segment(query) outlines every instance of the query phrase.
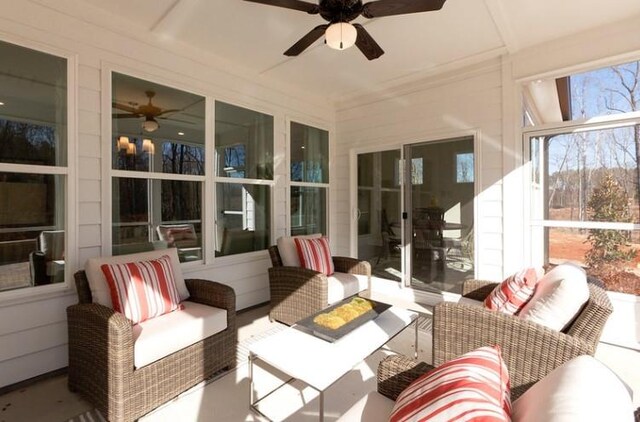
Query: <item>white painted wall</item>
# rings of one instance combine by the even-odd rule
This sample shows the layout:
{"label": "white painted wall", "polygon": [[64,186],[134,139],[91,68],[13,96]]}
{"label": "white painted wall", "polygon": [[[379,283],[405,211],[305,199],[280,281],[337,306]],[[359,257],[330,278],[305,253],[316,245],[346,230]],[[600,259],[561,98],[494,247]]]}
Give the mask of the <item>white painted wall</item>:
{"label": "white painted wall", "polygon": [[479,243],[482,247],[478,250],[478,275],[483,278],[498,279],[502,276],[502,146],[502,81],[500,60],[493,60],[442,76],[438,76],[385,93],[385,98],[365,97],[338,106],[336,126],[337,136],[334,176],[338,179],[334,185],[337,211],[336,220],[337,246],[339,254],[350,254],[352,226],[355,221],[351,212],[350,193],[351,185],[349,163],[351,151],[376,148],[385,149],[390,145],[398,145],[476,134],[478,138],[476,145],[479,191],[477,198],[477,219],[474,230]]}
{"label": "white painted wall", "polygon": [[[110,198],[110,192],[104,192],[103,164],[111,158],[103,155],[105,138],[102,124],[104,96],[111,94],[102,92],[104,67],[115,67],[130,71],[132,75],[179,87],[203,95],[241,106],[269,113],[275,116],[275,182],[273,220],[275,237],[283,235],[287,229],[288,201],[286,197],[287,169],[285,157],[287,117],[317,123],[323,127],[333,128],[334,111],[330,104],[291,89],[274,88],[242,77],[246,72],[221,62],[207,52],[196,53],[191,47],[125,35],[88,22],[111,19],[97,9],[84,19],[77,19],[32,2],[3,1],[0,19],[0,40],[19,44],[47,52],[60,51],[75,57],[77,64],[77,157],[72,157],[71,164],[76,170],[69,183],[78,198],[71,206],[78,219],[70,223],[76,230],[76,250],[68,251],[70,256],[78,256],[68,269],[67,286],[51,286],[29,289],[26,295],[0,294],[0,388],[67,365],[66,307],[77,302],[71,275],[89,258],[103,254],[104,240],[110,237],[110,223],[104,210],[112,205],[103,203],[103,198]],[[218,280],[235,288],[239,310],[269,300],[267,273],[270,262],[266,250],[241,256],[220,258],[209,265],[184,266],[184,276]]]}

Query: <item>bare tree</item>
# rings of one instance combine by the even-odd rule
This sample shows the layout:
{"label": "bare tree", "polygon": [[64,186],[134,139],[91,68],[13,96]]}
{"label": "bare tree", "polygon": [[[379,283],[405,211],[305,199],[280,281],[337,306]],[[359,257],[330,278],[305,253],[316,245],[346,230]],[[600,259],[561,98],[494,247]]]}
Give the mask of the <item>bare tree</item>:
{"label": "bare tree", "polygon": [[[610,99],[605,98],[605,105],[607,109],[622,113],[638,111],[640,104],[640,61],[630,64],[611,67],[611,71],[619,83],[620,88],[609,88],[605,89],[610,93]],[[636,184],[635,197],[638,197],[637,193],[640,188],[640,125],[635,125],[633,129],[633,136],[635,147],[636,177]],[[616,99],[621,100],[621,105],[616,100]],[[640,210],[640,201],[639,203],[639,212]]]}

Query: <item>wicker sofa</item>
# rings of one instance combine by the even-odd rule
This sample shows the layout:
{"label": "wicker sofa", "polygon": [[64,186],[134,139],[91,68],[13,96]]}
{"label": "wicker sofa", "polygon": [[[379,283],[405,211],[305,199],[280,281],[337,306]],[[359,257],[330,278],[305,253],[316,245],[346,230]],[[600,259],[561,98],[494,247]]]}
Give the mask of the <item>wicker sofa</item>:
{"label": "wicker sofa", "polygon": [[[270,307],[269,318],[291,325],[308,316],[329,306],[329,279],[323,274],[312,270],[299,267],[284,266],[277,246],[270,246],[269,251],[273,267],[269,268]],[[354,258],[333,256],[333,261],[336,273],[364,276],[368,279],[371,275],[371,267],[368,261],[360,261]],[[357,293],[362,289],[351,291],[345,288],[345,297]]]}
{"label": "wicker sofa", "polygon": [[235,303],[235,293],[231,287],[215,282],[197,279],[186,279],[185,283],[190,295],[188,301],[226,310],[226,329],[158,360],[138,368],[134,365],[134,327],[124,315],[94,302],[85,271],[79,271],[75,275],[79,303],[67,308],[69,343],[69,389],[80,394],[97,408],[108,421],[130,421],[135,420],[196,384],[210,377],[222,369],[235,367],[237,337]]}
{"label": "wicker sofa", "polygon": [[[530,387],[557,367],[579,355],[594,355],[605,324],[612,311],[612,305],[604,289],[601,280],[588,276],[589,299],[575,318],[561,333],[541,325],[471,304],[443,302],[435,306],[433,316],[433,363],[437,366],[453,358],[482,346],[498,344],[502,349],[502,353],[511,375],[511,390],[513,399],[519,397]],[[487,281],[469,280],[464,283],[462,296],[467,299],[482,301],[496,287],[497,283]]]}

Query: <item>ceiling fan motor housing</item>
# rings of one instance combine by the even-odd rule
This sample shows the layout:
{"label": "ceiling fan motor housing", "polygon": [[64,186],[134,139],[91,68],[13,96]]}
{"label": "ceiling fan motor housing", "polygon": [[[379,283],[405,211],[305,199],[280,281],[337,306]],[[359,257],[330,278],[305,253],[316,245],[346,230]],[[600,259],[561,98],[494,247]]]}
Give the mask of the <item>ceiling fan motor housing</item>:
{"label": "ceiling fan motor housing", "polygon": [[319,14],[327,21],[331,23],[346,22],[350,22],[356,18],[362,13],[363,7],[362,0],[319,0]]}

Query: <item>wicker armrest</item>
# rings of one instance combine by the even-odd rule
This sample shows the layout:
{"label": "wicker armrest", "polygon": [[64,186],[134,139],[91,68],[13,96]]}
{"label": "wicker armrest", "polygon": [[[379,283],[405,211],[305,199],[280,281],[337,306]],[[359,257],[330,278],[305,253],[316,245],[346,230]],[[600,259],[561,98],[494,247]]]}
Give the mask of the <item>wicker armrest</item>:
{"label": "wicker armrest", "polygon": [[371,276],[371,266],[368,261],[364,261],[349,257],[335,256],[334,255],[333,259],[335,271],[345,273]]}
{"label": "wicker armrest", "polygon": [[325,308],[328,304],[328,281],[325,275],[315,271],[298,267],[281,267],[269,267],[269,282],[271,307],[270,312],[270,318],[291,325],[315,312]]}
{"label": "wicker armrest", "polygon": [[439,365],[453,358],[482,346],[499,345],[510,373],[513,400],[518,397],[527,389],[554,369],[574,357],[585,354],[593,354],[592,346],[583,340],[532,322],[477,306],[444,302],[435,306],[433,317],[433,346],[434,364]]}
{"label": "wicker armrest", "polygon": [[400,393],[406,389],[411,383],[422,375],[433,369],[434,367],[423,362],[418,361],[402,355],[391,355],[384,358],[379,364],[377,374],[377,386],[379,393],[395,401]]}
{"label": "wicker armrest", "polygon": [[466,280],[463,284],[462,296],[471,299],[482,301],[490,294],[499,283],[491,281],[481,280]]}
{"label": "wicker armrest", "polygon": [[69,363],[70,379],[81,380],[98,385],[106,385],[108,377],[124,377],[133,368],[134,356],[132,322],[122,314],[102,305],[96,304],[78,304],[67,307],[67,312],[69,343]]}
{"label": "wicker armrest", "polygon": [[235,313],[236,304],[235,293],[232,287],[218,282],[201,279],[186,279],[185,282],[190,295],[189,300],[199,303],[227,310],[227,312],[231,312]]}

